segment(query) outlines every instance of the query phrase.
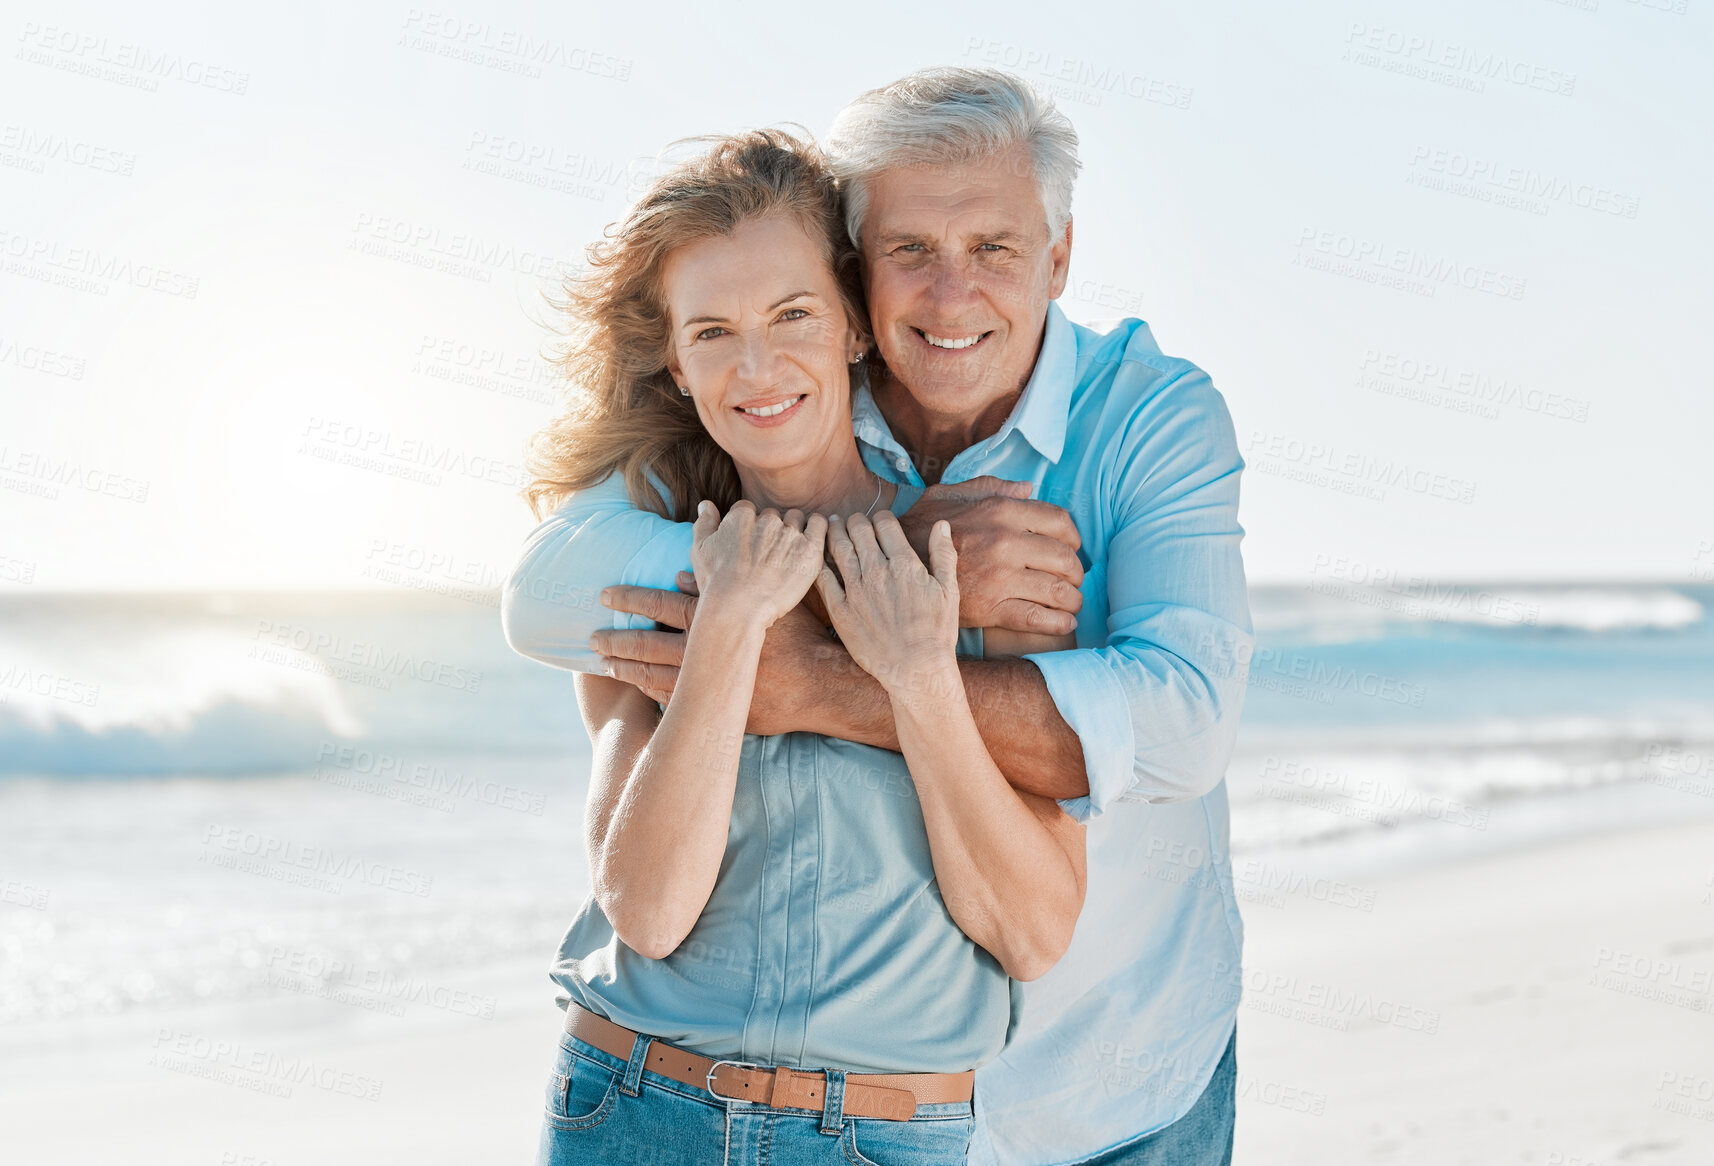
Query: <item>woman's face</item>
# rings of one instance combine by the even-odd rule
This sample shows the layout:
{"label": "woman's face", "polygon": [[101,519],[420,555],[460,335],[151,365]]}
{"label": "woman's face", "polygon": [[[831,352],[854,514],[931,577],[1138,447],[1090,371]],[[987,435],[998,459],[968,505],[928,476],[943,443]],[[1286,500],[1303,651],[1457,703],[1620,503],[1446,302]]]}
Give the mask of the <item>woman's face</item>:
{"label": "woman's face", "polygon": [[860,348],[861,336],[851,327],[822,243],[793,215],[778,214],[746,222],[729,236],[699,240],[672,251],[662,267],[663,286],[672,329],[669,370],[681,388],[688,388],[704,427],[742,470],[778,471],[815,462],[851,439],[849,367]]}

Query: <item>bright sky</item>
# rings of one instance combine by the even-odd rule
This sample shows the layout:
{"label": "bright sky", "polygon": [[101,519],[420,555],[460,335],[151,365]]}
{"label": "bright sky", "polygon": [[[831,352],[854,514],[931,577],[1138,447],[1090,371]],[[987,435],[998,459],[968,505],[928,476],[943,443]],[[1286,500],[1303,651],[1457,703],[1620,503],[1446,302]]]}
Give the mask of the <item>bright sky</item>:
{"label": "bright sky", "polygon": [[458,8],[310,5],[304,11],[61,2],[8,7],[0,104],[0,588],[366,587],[401,569],[496,585],[533,522],[511,485],[525,438],[552,410],[540,363],[543,276],[622,213],[630,171],[676,137],[796,120],[818,134],[854,94],[933,62],[1008,65],[1055,94],[1084,140],[1068,314],[1083,321],[1139,314],[1168,352],[1200,363],[1227,397],[1247,461],[1242,514],[1251,579],[1292,583],[1334,558],[1438,578],[1685,578],[1714,562],[1714,407],[1705,357],[1714,251],[1707,210],[1714,179],[1714,2],[1707,0],[1510,0],[1118,3],[1053,7],[1004,0],[979,7],[870,3],[836,26],[823,6],[491,3]]}

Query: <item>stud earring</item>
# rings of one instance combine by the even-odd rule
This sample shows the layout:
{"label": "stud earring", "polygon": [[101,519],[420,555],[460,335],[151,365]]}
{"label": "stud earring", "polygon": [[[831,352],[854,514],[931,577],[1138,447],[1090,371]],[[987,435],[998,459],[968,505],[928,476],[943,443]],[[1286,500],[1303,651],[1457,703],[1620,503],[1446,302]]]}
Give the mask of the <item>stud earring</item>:
{"label": "stud earring", "polygon": [[856,364],[861,362],[865,354],[864,352],[860,351],[851,359],[850,364]]}
{"label": "stud earring", "polygon": [[681,395],[687,397],[691,395],[689,390],[685,386],[681,385],[677,387]]}

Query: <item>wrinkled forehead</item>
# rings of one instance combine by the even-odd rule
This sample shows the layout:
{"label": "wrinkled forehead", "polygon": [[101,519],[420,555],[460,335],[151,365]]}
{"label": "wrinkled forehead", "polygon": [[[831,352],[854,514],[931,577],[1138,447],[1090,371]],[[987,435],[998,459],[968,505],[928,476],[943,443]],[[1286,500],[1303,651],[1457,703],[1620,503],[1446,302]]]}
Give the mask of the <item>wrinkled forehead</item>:
{"label": "wrinkled forehead", "polygon": [[677,329],[699,320],[734,318],[745,313],[767,313],[789,299],[804,298],[825,303],[839,303],[839,290],[820,238],[793,216],[779,215],[748,221],[729,233],[703,237],[685,242],[664,255],[660,269],[661,291],[671,328]]}
{"label": "wrinkled forehead", "polygon": [[1033,167],[1022,152],[1011,151],[964,161],[897,166],[877,172],[866,184],[867,205],[863,229],[866,243],[880,244],[904,236],[928,238],[960,238],[1001,233],[1022,239],[1038,239],[1047,233],[1046,214]]}

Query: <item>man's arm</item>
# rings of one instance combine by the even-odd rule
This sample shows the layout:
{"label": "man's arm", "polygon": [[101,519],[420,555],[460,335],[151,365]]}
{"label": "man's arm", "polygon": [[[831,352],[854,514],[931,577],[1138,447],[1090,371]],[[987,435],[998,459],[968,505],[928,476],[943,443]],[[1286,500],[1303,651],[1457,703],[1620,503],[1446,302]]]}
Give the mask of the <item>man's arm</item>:
{"label": "man's arm", "polygon": [[603,482],[577,492],[533,531],[501,593],[501,621],[508,644],[518,653],[556,667],[599,673],[603,662],[589,647],[590,635],[599,628],[647,627],[647,623],[601,605],[599,595],[604,586],[620,584],[672,588],[676,572],[689,566],[692,524],[676,523],[632,506],[621,475],[614,474]]}
{"label": "man's arm", "polygon": [[[588,673],[602,673],[607,662],[589,646],[597,631],[612,637],[604,646],[613,659],[613,675],[666,702],[682,655],[682,637],[645,632],[652,619],[670,627],[687,627],[695,599],[667,590],[690,561],[691,527],[633,507],[619,475],[577,493],[533,531],[501,594],[503,632],[514,651],[547,664]],[[792,707],[766,697],[755,702],[749,730],[766,735],[796,730],[814,731],[896,751],[899,747],[890,704],[884,690],[811,621],[787,617],[767,636],[762,665],[766,693],[792,695]],[[960,661],[966,688],[981,733],[1014,788],[1048,797],[1076,798],[1088,793],[1080,740],[1059,714],[1036,665],[1016,659]],[[983,569],[983,585],[971,585],[968,592],[1023,622],[1038,623],[1047,608],[1004,598],[1009,583],[974,547],[961,564]],[[1003,508],[983,507],[983,521],[1015,521],[1017,515]],[[614,585],[620,609],[602,605],[601,592]],[[1062,594],[1037,596],[1047,602],[1068,602]],[[1079,570],[1068,550],[1070,569]]]}
{"label": "man's arm", "polygon": [[[895,751],[900,749],[891,702],[883,688],[801,608],[773,626],[764,643],[756,698],[752,703],[747,730],[760,736],[804,730]],[[1080,738],[1060,713],[1037,665],[1025,659],[959,659],[960,671],[977,728],[1008,782],[1020,791],[1058,799],[1080,799],[1089,793]],[[603,657],[614,678],[633,684],[662,704],[670,700],[683,656],[684,636],[660,631],[612,630],[596,633]],[[693,620],[697,600],[690,594],[639,587],[613,588],[608,602],[664,627],[688,628]]]}
{"label": "man's arm", "polygon": [[[688,569],[692,527],[633,507],[620,474],[576,493],[533,531],[501,593],[501,622],[509,645],[520,654],[557,667],[600,673],[603,661],[588,645],[596,630],[648,628],[648,620],[602,605],[601,590],[614,584],[670,590],[677,572]],[[1075,552],[1076,528],[1057,507],[1023,500],[1029,485],[988,478],[932,490],[914,508],[951,521],[961,554],[960,581],[971,627],[999,621],[1018,628],[1063,631],[1075,625],[1082,571]]]}
{"label": "man's arm", "polygon": [[1235,741],[1254,641],[1240,549],[1243,530],[1237,519],[1242,461],[1226,404],[1202,371],[1188,366],[1136,406],[1111,451],[1099,451],[1113,468],[1112,535],[1108,545],[1106,587],[1110,603],[1106,647],[1026,655],[1039,669],[1056,706],[1082,743],[1089,784],[1089,798],[1061,804],[1073,817],[1083,821],[1122,801],[1168,802],[1200,798],[1221,781]]}
{"label": "man's arm", "polygon": [[[1038,666],[1026,659],[958,659],[964,690],[979,733],[1007,782],[1021,792],[1062,800],[1081,799],[1090,793],[1081,738],[1060,713]],[[828,653],[826,665],[816,672],[820,698],[805,707],[803,718],[812,724],[811,731],[894,751],[900,750],[892,705],[884,689],[835,644]]]}
{"label": "man's arm", "polygon": [[[1083,822],[1121,801],[1168,802],[1201,797],[1221,781],[1235,739],[1253,646],[1237,519],[1241,460],[1228,410],[1205,373],[1189,367],[1137,404],[1106,447],[1082,455],[1104,458],[1110,467],[1112,528],[1105,565],[1110,614],[1105,647],[1026,654],[1021,660],[959,660],[978,730],[1014,788],[1057,798],[1071,816]],[[794,623],[791,635],[769,635],[748,731],[765,734],[808,730],[893,750],[899,747],[886,694],[836,643],[807,636]],[[643,632],[614,633],[601,637],[616,677],[638,684],[664,701],[672,689],[683,637]],[[673,627],[688,626],[695,600],[681,594],[621,588],[612,602]]]}
{"label": "man's arm", "polygon": [[[1192,367],[1142,401],[1109,449],[1090,449],[1083,456],[1107,458],[1113,470],[1112,529],[1105,565],[1109,612],[1105,647],[1024,653],[1021,659],[960,659],[960,669],[978,729],[1009,783],[1019,790],[1055,797],[1072,817],[1083,822],[1122,801],[1169,802],[1201,797],[1222,780],[1235,738],[1254,644],[1240,550],[1239,481],[1243,465],[1227,408],[1205,373]],[[889,749],[899,748],[886,695],[837,645],[819,649],[826,663],[791,688],[819,697],[800,713],[815,731]]]}

